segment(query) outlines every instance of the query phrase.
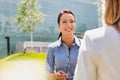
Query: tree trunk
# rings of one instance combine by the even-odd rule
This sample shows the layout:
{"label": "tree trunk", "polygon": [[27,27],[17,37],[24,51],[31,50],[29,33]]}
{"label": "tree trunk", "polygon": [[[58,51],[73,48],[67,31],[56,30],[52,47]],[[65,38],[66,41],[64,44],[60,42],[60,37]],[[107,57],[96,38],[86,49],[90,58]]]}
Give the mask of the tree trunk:
{"label": "tree trunk", "polygon": [[30,36],[31,42],[31,50],[29,51],[34,51],[33,46],[33,34],[34,33],[30,32]]}

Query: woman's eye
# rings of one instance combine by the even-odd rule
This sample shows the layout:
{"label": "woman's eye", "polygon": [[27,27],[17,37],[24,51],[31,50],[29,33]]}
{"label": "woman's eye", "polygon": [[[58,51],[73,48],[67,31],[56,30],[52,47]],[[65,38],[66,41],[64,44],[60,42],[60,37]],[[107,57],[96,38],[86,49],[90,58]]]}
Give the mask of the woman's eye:
{"label": "woman's eye", "polygon": [[61,23],[74,23],[76,21],[64,21]]}
{"label": "woman's eye", "polygon": [[65,21],[61,22],[64,23],[68,23]]}
{"label": "woman's eye", "polygon": [[69,22],[74,23],[76,21],[71,21]]}

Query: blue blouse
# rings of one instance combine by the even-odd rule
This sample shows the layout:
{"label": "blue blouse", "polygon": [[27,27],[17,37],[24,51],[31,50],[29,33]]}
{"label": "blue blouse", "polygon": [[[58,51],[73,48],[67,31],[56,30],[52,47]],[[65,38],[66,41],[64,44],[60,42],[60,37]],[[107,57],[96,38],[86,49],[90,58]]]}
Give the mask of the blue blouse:
{"label": "blue blouse", "polygon": [[52,73],[54,73],[54,71],[56,72],[60,70],[62,70],[67,73],[68,73],[68,77],[67,80],[71,80],[73,79],[74,71],[76,66],[77,58],[78,55],[81,42],[80,38],[79,40],[75,35],[74,38],[74,42],[70,48],[68,48],[66,44],[64,44],[61,40],[61,38],[60,38],[55,42],[49,45],[48,48],[47,55],[46,66],[47,72]]}

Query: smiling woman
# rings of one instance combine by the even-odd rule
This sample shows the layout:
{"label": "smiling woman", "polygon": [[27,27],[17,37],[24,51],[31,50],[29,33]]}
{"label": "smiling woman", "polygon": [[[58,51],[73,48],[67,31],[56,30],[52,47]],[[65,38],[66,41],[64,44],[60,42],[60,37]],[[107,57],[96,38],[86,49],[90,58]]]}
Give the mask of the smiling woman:
{"label": "smiling woman", "polygon": [[[43,59],[44,56],[45,58],[45,55],[38,54],[34,53],[35,54],[31,53],[28,53],[30,54],[20,54],[9,56],[9,57],[2,60],[1,59],[0,66],[0,80],[45,80],[45,68],[44,70],[45,66],[45,59]],[[40,58],[41,56],[43,58],[42,59]]]}
{"label": "smiling woman", "polygon": [[53,78],[55,78],[54,80],[57,78],[59,80],[73,80],[74,72],[76,64],[79,48],[80,48],[81,40],[74,35],[74,31],[76,26],[76,20],[74,15],[72,11],[68,9],[65,9],[61,11],[60,12],[58,15],[57,21],[58,23],[58,27],[60,31],[60,36],[59,34],[58,40],[57,40],[49,45],[48,46],[46,61],[46,66],[47,76],[49,80],[53,80]]}

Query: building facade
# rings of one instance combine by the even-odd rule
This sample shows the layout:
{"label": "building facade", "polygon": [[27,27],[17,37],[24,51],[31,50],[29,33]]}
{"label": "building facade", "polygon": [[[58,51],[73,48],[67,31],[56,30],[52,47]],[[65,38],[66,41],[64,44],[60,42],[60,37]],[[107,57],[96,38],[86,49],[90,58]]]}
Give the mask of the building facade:
{"label": "building facade", "polygon": [[[33,35],[34,42],[52,42],[56,40],[59,33],[57,22],[57,16],[60,11],[67,8],[72,10],[74,13],[76,17],[76,32],[82,32],[86,30],[96,28],[98,25],[98,16],[96,8],[93,4],[93,3],[95,0],[60,0],[53,0],[55,1],[47,0],[38,0],[38,4],[42,6],[42,10],[47,16],[45,17],[45,21],[41,24],[36,25]],[[15,23],[16,21],[17,9],[19,5],[20,5],[23,0],[7,0],[9,1],[4,0],[0,0],[0,58],[6,57],[8,52],[8,43],[6,38],[4,37],[9,37],[9,48],[11,54],[13,54],[17,52],[16,48],[16,44],[19,42],[23,43],[24,42],[30,41],[30,38],[29,33],[23,33],[19,31],[18,32],[18,28]],[[91,14],[93,15],[88,15]]]}

